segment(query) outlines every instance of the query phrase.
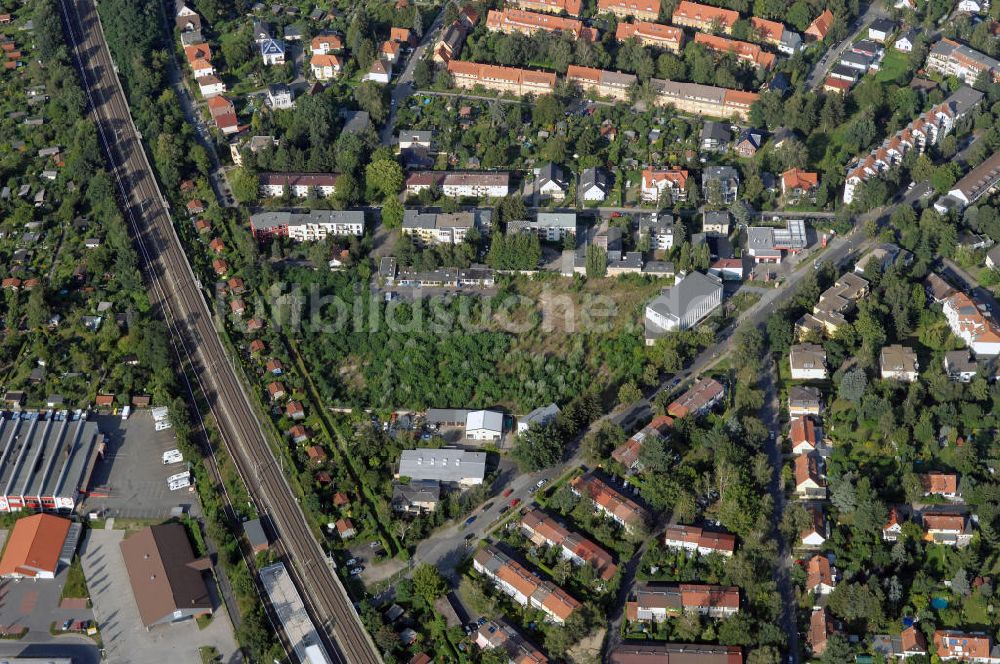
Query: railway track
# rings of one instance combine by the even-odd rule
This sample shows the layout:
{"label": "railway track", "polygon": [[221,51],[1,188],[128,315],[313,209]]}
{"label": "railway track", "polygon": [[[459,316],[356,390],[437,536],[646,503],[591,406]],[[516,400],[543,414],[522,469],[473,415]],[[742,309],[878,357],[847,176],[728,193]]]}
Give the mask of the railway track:
{"label": "railway track", "polygon": [[188,368],[183,378],[193,403],[196,386],[206,401],[229,453],[260,512],[268,515],[278,533],[287,556],[288,567],[331,657],[339,664],[377,664],[382,661],[371,638],[364,629],[350,599],[313,534],[262,429],[233,365],[221,359],[227,357],[207,301],[190,267],[130,115],[125,95],[118,79],[93,0],[60,0],[63,23],[109,166],[118,189],[121,208],[132,231],[150,288],[150,300],[167,324],[181,365]]}

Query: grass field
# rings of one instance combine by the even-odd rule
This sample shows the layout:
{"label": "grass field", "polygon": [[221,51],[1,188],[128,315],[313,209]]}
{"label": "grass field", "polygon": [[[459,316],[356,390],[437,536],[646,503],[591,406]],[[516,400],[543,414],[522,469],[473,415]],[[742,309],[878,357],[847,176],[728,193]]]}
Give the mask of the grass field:
{"label": "grass field", "polygon": [[906,75],[909,69],[909,59],[906,53],[893,49],[889,49],[886,54],[876,75],[876,81],[881,82],[900,82],[897,80]]}

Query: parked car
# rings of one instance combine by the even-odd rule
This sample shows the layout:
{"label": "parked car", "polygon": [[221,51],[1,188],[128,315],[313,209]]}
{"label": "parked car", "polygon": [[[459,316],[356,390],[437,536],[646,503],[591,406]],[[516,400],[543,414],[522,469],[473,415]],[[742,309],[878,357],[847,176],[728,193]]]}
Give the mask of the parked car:
{"label": "parked car", "polygon": [[507,497],[512,493],[513,493],[513,488],[507,488],[502,494],[502,496],[506,498]]}
{"label": "parked car", "polygon": [[521,502],[520,499],[516,498],[512,500],[511,500],[509,504],[509,508],[513,508],[518,506]]}
{"label": "parked car", "polygon": [[473,515],[466,519],[464,523],[466,526],[470,525],[476,520],[477,516]]}

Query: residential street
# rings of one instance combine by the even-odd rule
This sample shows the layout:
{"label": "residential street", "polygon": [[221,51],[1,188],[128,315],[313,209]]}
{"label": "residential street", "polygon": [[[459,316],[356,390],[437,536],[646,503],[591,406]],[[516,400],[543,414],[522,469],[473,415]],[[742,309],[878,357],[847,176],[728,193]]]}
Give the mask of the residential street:
{"label": "residential street", "polygon": [[422,59],[426,49],[435,43],[442,26],[444,14],[444,6],[436,16],[431,26],[426,29],[417,47],[409,54],[405,68],[392,84],[390,108],[390,113],[380,133],[380,140],[383,145],[392,145],[395,133],[396,111],[414,92],[413,83],[413,75],[416,64]]}
{"label": "residential street", "polygon": [[872,0],[863,14],[858,17],[849,29],[851,29],[849,36],[825,53],[807,77],[805,85],[808,89],[815,89],[821,86],[829,71],[839,60],[848,48],[874,20],[888,16],[881,1]]}

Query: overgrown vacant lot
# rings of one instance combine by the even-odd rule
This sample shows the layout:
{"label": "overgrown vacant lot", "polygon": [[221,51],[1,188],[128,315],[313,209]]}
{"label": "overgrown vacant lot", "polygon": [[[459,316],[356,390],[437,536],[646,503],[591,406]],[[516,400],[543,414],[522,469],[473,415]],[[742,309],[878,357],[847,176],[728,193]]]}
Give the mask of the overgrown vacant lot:
{"label": "overgrown vacant lot", "polygon": [[[515,277],[492,297],[456,296],[419,302],[384,302],[351,285],[351,275],[291,271],[286,275],[289,281],[316,283],[324,296],[338,295],[353,308],[355,296],[365,314],[335,331],[300,327],[301,349],[323,395],[329,402],[346,405],[370,404],[379,407],[478,406],[505,405],[520,411],[553,401],[564,402],[584,391],[616,389],[622,382],[639,380],[649,359],[641,327],[642,306],[667,283],[640,277],[600,280],[552,276],[539,279]],[[320,319],[331,320],[334,311],[331,304],[319,309]]]}

